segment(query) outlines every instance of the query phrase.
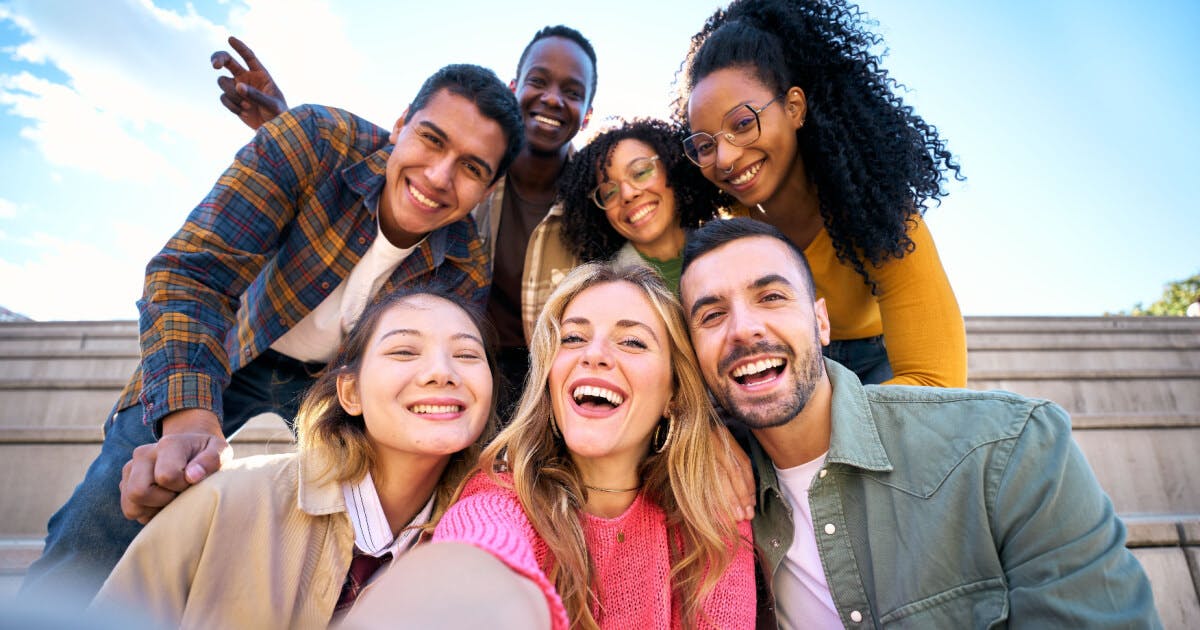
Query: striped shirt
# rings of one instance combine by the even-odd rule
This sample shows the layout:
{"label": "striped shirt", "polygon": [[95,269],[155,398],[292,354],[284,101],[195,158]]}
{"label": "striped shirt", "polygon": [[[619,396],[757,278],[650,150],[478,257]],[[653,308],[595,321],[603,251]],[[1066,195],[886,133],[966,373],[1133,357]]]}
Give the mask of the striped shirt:
{"label": "striped shirt", "polygon": [[[163,249],[148,263],[143,297],[139,301],[142,361],[123,391],[117,410],[142,402],[145,422],[153,427],[166,413],[189,408],[209,409],[222,418],[222,395],[232,372],[249,363],[325,299],[349,274],[377,236],[377,201],[385,182],[385,167],[393,145],[388,142],[389,132],[343,110],[307,105],[292,110],[263,125]],[[380,293],[414,282],[436,280],[483,307],[490,282],[488,259],[470,216],[432,232],[391,274]]]}

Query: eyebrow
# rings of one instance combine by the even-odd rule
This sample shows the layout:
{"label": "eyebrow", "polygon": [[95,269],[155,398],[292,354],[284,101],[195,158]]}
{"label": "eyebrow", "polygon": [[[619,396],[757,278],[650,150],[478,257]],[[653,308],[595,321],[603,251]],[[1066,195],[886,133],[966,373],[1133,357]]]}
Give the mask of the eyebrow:
{"label": "eyebrow", "polygon": [[[657,343],[661,343],[654,331],[650,326],[640,321],[628,319],[623,319],[616,322],[615,328],[640,328],[645,330],[653,339]],[[572,317],[562,321],[562,325],[573,324],[587,326],[592,325],[588,319],[581,317]]]}
{"label": "eyebrow", "polygon": [[[760,289],[775,284],[782,284],[791,287],[792,283],[783,276],[778,274],[767,274],[755,280],[747,286],[751,289]],[[689,310],[689,319],[694,318],[700,309],[719,302],[723,299],[711,294],[699,298],[695,301]]]}
{"label": "eyebrow", "polygon": [[[393,329],[383,334],[379,339],[381,342],[391,336],[396,335],[406,335],[420,337],[425,336],[421,331],[414,329]],[[484,345],[482,340],[479,336],[465,332],[460,332],[452,335],[450,340],[470,340],[476,342],[482,346]]]}
{"label": "eyebrow", "polygon": [[[422,120],[417,123],[436,135],[446,143],[450,143],[450,137],[445,131],[430,120]],[[492,177],[494,174],[494,169],[487,161],[480,157],[473,154],[464,154],[462,158],[474,162],[484,170],[487,177]]]}

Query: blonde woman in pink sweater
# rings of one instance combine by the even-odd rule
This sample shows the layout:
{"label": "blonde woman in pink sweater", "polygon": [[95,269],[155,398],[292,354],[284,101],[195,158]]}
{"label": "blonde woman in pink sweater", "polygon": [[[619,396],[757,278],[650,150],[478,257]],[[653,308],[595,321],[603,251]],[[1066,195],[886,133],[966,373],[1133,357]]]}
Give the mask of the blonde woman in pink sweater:
{"label": "blonde woman in pink sweater", "polygon": [[[556,289],[538,320],[531,342],[532,370],[514,419],[482,453],[479,468],[437,526],[433,543],[404,561],[423,565],[422,569],[391,573],[402,581],[374,591],[387,604],[347,622],[357,626],[395,617],[379,611],[389,608],[410,621],[415,609],[434,610],[426,620],[446,624],[472,623],[471,614],[499,615],[498,609],[529,608],[539,612],[528,619],[559,628],[749,628],[755,621],[754,569],[749,523],[736,523],[718,487],[718,452],[726,442],[710,403],[690,345],[681,306],[655,273],[645,268],[593,263],[576,268]],[[528,585],[527,597],[499,601],[487,593],[515,579]],[[490,553],[492,566],[478,561],[479,549]]]}

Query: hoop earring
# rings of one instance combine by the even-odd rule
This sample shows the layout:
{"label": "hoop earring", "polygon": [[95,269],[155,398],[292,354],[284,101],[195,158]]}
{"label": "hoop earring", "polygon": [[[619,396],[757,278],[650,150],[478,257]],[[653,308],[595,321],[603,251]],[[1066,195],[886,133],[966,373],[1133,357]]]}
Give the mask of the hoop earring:
{"label": "hoop earring", "polygon": [[652,439],[652,443],[656,454],[661,454],[668,446],[673,433],[674,423],[674,414],[669,411],[666,417],[668,428],[666,435],[660,441],[662,422],[657,425]]}
{"label": "hoop earring", "polygon": [[556,420],[552,412],[549,416],[550,431],[554,439],[559,440],[564,440],[557,426]]}

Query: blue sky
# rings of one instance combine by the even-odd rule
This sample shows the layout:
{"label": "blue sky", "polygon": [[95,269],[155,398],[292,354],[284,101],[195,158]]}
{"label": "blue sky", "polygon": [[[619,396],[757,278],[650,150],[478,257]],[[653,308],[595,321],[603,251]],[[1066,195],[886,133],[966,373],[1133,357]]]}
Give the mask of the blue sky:
{"label": "blue sky", "polygon": [[[250,43],[276,75],[291,103],[316,102],[344,107],[389,126],[427,75],[445,63],[467,61],[492,67],[503,79],[511,78],[520,50],[539,26],[567,22],[592,39],[600,59],[596,117],[665,114],[673,79],[692,33],[720,2],[610,1],[586,13],[580,3],[486,2],[393,3],[324,1],[0,0],[0,305],[39,319],[134,319],[144,264],[183,221],[250,133],[220,106],[208,55],[234,33]],[[1156,300],[1165,282],[1200,272],[1200,214],[1190,183],[1198,181],[1195,152],[1200,143],[1200,2],[1012,1],[1001,3],[866,0],[860,5],[877,23],[888,51],[883,63],[908,90],[904,99],[943,133],[969,178],[926,216],[965,315],[1094,315]]]}

